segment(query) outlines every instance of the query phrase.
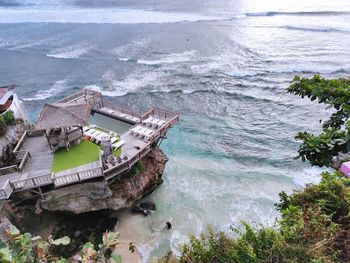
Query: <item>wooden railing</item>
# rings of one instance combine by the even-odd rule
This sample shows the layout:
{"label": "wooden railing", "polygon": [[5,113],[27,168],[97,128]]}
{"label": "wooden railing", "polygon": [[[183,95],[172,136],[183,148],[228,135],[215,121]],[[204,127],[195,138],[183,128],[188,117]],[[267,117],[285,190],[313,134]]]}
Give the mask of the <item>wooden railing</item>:
{"label": "wooden railing", "polygon": [[120,164],[108,169],[103,172],[105,177],[105,178],[109,179],[118,175],[125,171],[130,169],[134,164],[145,156],[151,149],[150,143],[143,148],[134,156],[133,157],[126,160],[123,160]]}
{"label": "wooden railing", "polygon": [[51,174],[45,174],[38,176],[29,178],[13,181],[11,183],[13,190],[16,191],[26,190],[29,189],[46,185],[54,183],[53,182]]}
{"label": "wooden railing", "polygon": [[78,139],[82,137],[83,133],[82,134],[82,130],[81,128],[77,128],[73,130],[68,132],[66,135],[69,142],[71,142]]}
{"label": "wooden railing", "polygon": [[178,117],[179,119],[179,115],[177,113],[161,109],[154,108],[149,110],[143,114],[142,113],[141,120],[141,121],[145,120],[150,116],[156,116],[162,119],[164,119],[166,120],[171,118],[172,120],[174,117]]}
{"label": "wooden railing", "polygon": [[148,141],[153,142],[157,141],[163,133],[175,125],[179,120],[179,115],[175,116],[171,119],[167,121],[165,125],[162,126],[157,130],[149,137],[148,136]]}
{"label": "wooden railing", "polygon": [[45,135],[45,132],[47,131],[43,130],[30,130],[32,131],[28,131],[28,137],[39,137]]}
{"label": "wooden railing", "polygon": [[77,103],[78,101],[82,99],[87,103],[88,103],[93,106],[93,107],[97,105],[101,107],[101,102],[102,94],[99,92],[91,90],[85,89],[84,89],[73,94],[60,100],[56,101],[58,103],[62,103],[73,102]]}
{"label": "wooden railing", "polygon": [[13,173],[18,172],[18,168],[17,165],[11,165],[13,166],[9,166],[1,168],[0,169],[0,176],[9,174]]}
{"label": "wooden railing", "polygon": [[21,137],[13,151],[15,152],[20,150],[23,145],[24,142],[28,135],[28,131],[26,130]]}
{"label": "wooden railing", "polygon": [[0,188],[0,199],[8,199],[11,194],[13,191],[13,189],[8,179],[4,184],[2,188],[1,190]]}
{"label": "wooden railing", "polygon": [[21,173],[23,171],[26,164],[30,157],[30,155],[29,151],[25,151],[24,155],[19,165],[18,164],[18,169]]}
{"label": "wooden railing", "polygon": [[141,119],[142,114],[138,112],[131,110],[126,109],[122,107],[116,106],[109,103],[104,103],[104,107],[117,111],[121,113],[129,115],[133,117],[136,117]]}
{"label": "wooden railing", "polygon": [[103,172],[102,167],[96,167],[94,168],[85,170],[59,176],[54,176],[53,181],[55,186],[57,187],[83,181],[94,178],[103,176]]}

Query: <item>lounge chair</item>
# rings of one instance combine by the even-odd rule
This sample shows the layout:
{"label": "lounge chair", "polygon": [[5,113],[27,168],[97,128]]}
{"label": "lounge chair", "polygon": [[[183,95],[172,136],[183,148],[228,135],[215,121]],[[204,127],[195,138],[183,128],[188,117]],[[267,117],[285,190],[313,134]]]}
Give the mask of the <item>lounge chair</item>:
{"label": "lounge chair", "polygon": [[150,136],[153,132],[153,130],[145,128],[139,133],[139,136],[143,137]]}
{"label": "lounge chair", "polygon": [[105,137],[109,137],[109,136],[108,134],[103,132],[101,132],[97,133],[95,136],[95,134],[92,136],[95,140],[97,143],[101,143],[101,142],[104,138]]}
{"label": "lounge chair", "polygon": [[143,128],[139,126],[136,127],[132,128],[130,131],[130,133],[137,136],[138,132]]}
{"label": "lounge chair", "polygon": [[121,140],[116,143],[112,144],[112,148],[115,150],[123,146],[126,142],[122,140]]}
{"label": "lounge chair", "polygon": [[91,127],[85,126],[84,125],[83,130],[84,133],[91,129]]}
{"label": "lounge chair", "polygon": [[111,140],[112,145],[113,144],[119,141],[119,138],[115,137],[112,137]]}
{"label": "lounge chair", "polygon": [[98,131],[92,128],[90,129],[84,133],[84,135],[92,137],[94,133],[95,135],[96,131],[97,133]]}

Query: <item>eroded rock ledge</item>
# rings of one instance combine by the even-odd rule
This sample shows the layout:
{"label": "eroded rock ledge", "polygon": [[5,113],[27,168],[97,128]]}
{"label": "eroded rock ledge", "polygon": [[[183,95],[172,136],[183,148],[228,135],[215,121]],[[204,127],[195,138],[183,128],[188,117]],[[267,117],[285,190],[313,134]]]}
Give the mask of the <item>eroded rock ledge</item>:
{"label": "eroded rock ledge", "polygon": [[155,189],[162,181],[162,177],[168,157],[158,148],[155,148],[141,161],[143,169],[140,173],[130,172],[122,176],[122,179],[117,180],[109,185],[105,181],[90,182],[64,187],[56,190],[52,192],[43,199],[39,199],[37,206],[41,209],[52,211],[71,212],[77,214],[94,211],[109,209],[117,210],[131,207],[135,202]]}

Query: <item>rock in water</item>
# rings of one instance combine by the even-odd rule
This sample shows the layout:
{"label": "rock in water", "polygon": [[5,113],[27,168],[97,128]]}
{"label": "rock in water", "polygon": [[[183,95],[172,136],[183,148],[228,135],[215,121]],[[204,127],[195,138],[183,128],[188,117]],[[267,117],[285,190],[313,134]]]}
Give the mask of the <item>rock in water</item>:
{"label": "rock in water", "polygon": [[139,213],[145,215],[143,216],[148,216],[152,211],[156,210],[156,204],[152,201],[145,201],[133,207],[132,212],[135,213]]}
{"label": "rock in water", "polygon": [[87,182],[60,188],[47,195],[45,199],[39,199],[38,201],[42,209],[50,211],[57,211],[72,212],[76,214],[93,211],[108,209],[118,210],[124,208],[130,208],[140,199],[155,189],[162,181],[162,177],[165,167],[165,165],[168,160],[166,156],[159,148],[154,148],[147,156],[141,160],[143,168],[139,174],[133,174],[131,173],[123,175],[120,180],[117,180],[109,185],[105,181]]}

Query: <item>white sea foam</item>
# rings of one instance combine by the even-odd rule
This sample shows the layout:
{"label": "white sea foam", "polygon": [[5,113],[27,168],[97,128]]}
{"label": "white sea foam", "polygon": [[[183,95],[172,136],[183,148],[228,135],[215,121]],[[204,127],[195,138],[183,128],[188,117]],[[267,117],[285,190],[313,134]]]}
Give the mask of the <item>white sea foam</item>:
{"label": "white sea foam", "polygon": [[166,73],[162,71],[154,71],[140,72],[132,73],[122,80],[118,79],[117,73],[112,70],[108,70],[102,75],[102,80],[104,84],[104,88],[99,85],[89,85],[84,88],[90,88],[97,91],[102,92],[102,94],[107,96],[114,97],[123,96],[129,93],[145,90],[150,91],[157,90],[158,92],[162,88],[157,86],[154,90],[152,87],[158,83],[165,83],[160,79],[166,77]]}
{"label": "white sea foam", "polygon": [[186,51],[182,53],[175,53],[158,56],[158,58],[153,60],[149,60],[141,59],[137,60],[138,65],[139,64],[152,65],[169,64],[181,62],[185,62],[192,61],[194,57],[197,53],[197,51],[193,50],[189,51]]}
{"label": "white sea foam", "polygon": [[301,187],[303,187],[307,184],[314,183],[319,183],[321,179],[321,178],[320,174],[325,170],[318,167],[313,167],[315,166],[306,168],[300,172],[298,173],[293,172],[293,182],[297,185]]}
{"label": "white sea foam", "polygon": [[60,80],[56,82],[55,82],[51,88],[49,89],[41,90],[36,93],[33,97],[25,98],[22,99],[26,101],[31,101],[44,100],[56,95],[57,95],[66,89],[67,89],[67,81],[65,80]]}
{"label": "white sea foam", "polygon": [[67,59],[78,58],[87,53],[92,49],[92,46],[91,46],[84,44],[75,44],[77,45],[72,45],[65,47],[59,48],[52,51],[47,54],[48,57],[59,58]]}
{"label": "white sea foam", "polygon": [[198,14],[182,13],[172,13],[152,11],[129,9],[75,9],[71,8],[57,9],[12,9],[0,8],[0,23],[96,23],[129,24],[156,23],[171,23],[188,22],[207,21],[220,19],[220,17],[202,15]]}

